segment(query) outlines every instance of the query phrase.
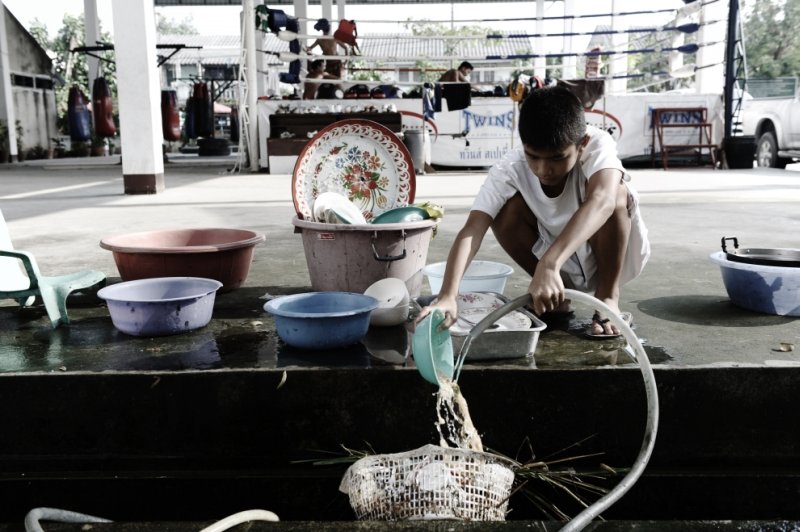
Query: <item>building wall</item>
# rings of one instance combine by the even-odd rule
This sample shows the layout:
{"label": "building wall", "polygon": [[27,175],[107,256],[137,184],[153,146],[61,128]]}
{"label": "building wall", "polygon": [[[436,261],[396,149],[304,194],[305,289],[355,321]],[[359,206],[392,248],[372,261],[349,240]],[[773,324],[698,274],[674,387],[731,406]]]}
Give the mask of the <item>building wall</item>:
{"label": "building wall", "polygon": [[15,17],[5,10],[10,72],[16,118],[22,129],[22,153],[36,146],[51,148],[53,143],[52,138],[57,135],[56,120],[57,120],[54,87],[51,75],[52,63],[44,51]]}
{"label": "building wall", "polygon": [[53,138],[57,136],[55,95],[52,90],[38,89],[33,89],[25,87],[13,87],[13,94],[15,109],[17,113],[17,119],[22,127],[22,152],[34,147],[40,146],[44,148],[52,148]]}

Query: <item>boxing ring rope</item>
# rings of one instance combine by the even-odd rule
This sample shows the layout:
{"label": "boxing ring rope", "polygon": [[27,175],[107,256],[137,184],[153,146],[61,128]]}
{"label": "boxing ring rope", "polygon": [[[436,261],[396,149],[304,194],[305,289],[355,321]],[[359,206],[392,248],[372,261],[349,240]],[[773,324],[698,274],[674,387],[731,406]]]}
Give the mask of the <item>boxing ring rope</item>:
{"label": "boxing ring rope", "polygon": [[[474,72],[498,72],[493,63],[504,63],[502,68],[511,71],[511,76],[540,68],[535,62],[544,60],[546,70],[575,68],[575,63],[566,60],[583,58],[588,60],[605,58],[610,65],[625,56],[640,55],[634,71],[610,69],[607,74],[596,75],[590,79],[615,80],[640,80],[646,82],[631,86],[610,84],[605,88],[608,94],[646,90],[650,87],[692,77],[702,69],[719,66],[720,62],[698,66],[694,64],[682,64],[684,59],[675,59],[675,54],[695,54],[705,47],[717,45],[724,41],[688,42],[690,35],[696,35],[702,28],[717,24],[723,20],[703,20],[703,8],[721,0],[698,0],[687,3],[670,8],[578,14],[504,18],[465,19],[436,21],[428,20],[359,20],[360,23],[385,23],[409,25],[448,23],[579,20],[584,19],[653,15],[671,15],[671,21],[650,26],[604,29],[601,25],[592,31],[576,31],[524,33],[487,28],[486,33],[473,35],[415,35],[406,33],[390,35],[358,35],[358,41],[376,41],[382,39],[451,42],[467,43],[460,46],[458,52],[432,55],[421,53],[417,55],[361,54],[342,54],[332,55],[263,50],[258,51],[270,54],[283,61],[341,60],[349,73],[369,71],[376,72],[375,79],[359,79],[345,75],[340,79],[323,79],[298,76],[292,83],[334,83],[346,87],[353,84],[373,86],[385,85],[402,87],[419,86],[427,80],[398,81],[379,72],[423,72],[431,83],[435,75],[449,69],[440,65],[453,61],[454,56],[477,64]],[[602,47],[584,51],[533,53],[531,39],[543,38],[547,39],[581,37],[621,36],[631,36],[623,42],[606,40]],[[518,40],[520,53],[487,53],[486,47],[470,50],[469,42],[498,41]],[[336,40],[333,34],[307,34],[277,28],[268,31],[282,41],[313,40]],[[504,87],[508,79],[490,79],[483,81],[472,81],[473,85]],[[405,67],[391,66],[412,62],[432,62],[430,66]],[[316,21],[321,19],[296,17],[297,20]],[[506,51],[516,45],[505,44]],[[450,44],[443,44],[445,50],[449,50]],[[522,63],[509,65],[510,61]],[[670,67],[664,68],[669,61]]]}
{"label": "boxing ring rope", "polygon": [[[401,34],[392,35],[392,39],[426,40],[481,40],[485,39],[494,40],[508,39],[547,38],[574,36],[616,35],[631,34],[648,34],[672,32],[678,32],[689,34],[697,32],[701,27],[722,22],[720,19],[701,23],[689,23],[678,26],[669,26],[649,28],[637,28],[622,30],[603,30],[580,32],[532,33],[521,34],[511,33],[490,33],[483,35],[442,35],[438,36]],[[286,41],[301,39],[335,40],[333,35],[300,34],[282,29],[277,35],[279,39]],[[384,35],[365,35],[357,37],[359,40],[386,39]]]}
{"label": "boxing ring rope", "polygon": [[[678,13],[685,11],[690,13],[698,10],[705,6],[715,3],[721,0],[704,0],[700,2],[695,1],[680,8],[665,8],[654,10],[644,10],[574,15],[555,15],[539,17],[486,18],[482,19],[452,19],[432,20],[408,20],[404,21],[392,20],[382,20],[362,19],[357,22],[376,24],[435,24],[452,23],[456,24],[467,23],[493,22],[542,21],[580,19],[606,17],[649,15],[654,14]],[[313,22],[319,20],[318,18],[296,18],[300,21]]]}

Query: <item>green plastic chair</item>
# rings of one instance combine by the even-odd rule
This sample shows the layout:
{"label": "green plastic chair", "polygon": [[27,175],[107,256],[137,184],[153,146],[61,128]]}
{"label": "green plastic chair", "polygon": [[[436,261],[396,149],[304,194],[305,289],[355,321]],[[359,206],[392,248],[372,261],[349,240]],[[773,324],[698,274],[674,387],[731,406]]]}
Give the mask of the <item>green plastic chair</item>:
{"label": "green plastic chair", "polygon": [[98,271],[85,271],[59,276],[41,276],[36,260],[30,252],[14,250],[6,223],[0,209],[0,299],[15,299],[22,307],[32,305],[37,296],[42,300],[53,328],[70,323],[66,307],[67,296],[74,291],[105,285],[105,275]]}

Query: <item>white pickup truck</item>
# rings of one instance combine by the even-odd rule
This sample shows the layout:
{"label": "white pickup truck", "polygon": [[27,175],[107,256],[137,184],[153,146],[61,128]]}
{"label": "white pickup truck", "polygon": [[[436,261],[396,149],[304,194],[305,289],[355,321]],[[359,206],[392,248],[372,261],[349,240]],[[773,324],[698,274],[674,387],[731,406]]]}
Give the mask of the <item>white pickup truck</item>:
{"label": "white pickup truck", "polygon": [[747,93],[742,104],[742,135],[753,135],[756,140],[756,160],[758,166],[766,167],[783,168],[794,160],[800,158],[800,94],[798,94],[798,80],[794,78],[779,78],[771,80],[748,80]]}

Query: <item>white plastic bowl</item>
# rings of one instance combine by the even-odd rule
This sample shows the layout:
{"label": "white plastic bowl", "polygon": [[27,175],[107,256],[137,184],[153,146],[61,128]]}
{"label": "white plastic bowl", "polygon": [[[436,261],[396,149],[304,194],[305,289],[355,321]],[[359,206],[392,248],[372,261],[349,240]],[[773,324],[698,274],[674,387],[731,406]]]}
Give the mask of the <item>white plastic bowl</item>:
{"label": "white plastic bowl", "polygon": [[378,302],[378,307],[370,314],[370,325],[383,326],[389,326],[400,325],[408,319],[410,295],[405,282],[397,278],[389,277],[381,280],[374,283],[367,288],[364,294],[375,298]]}
{"label": "white plastic bowl", "polygon": [[[472,260],[459,286],[459,293],[470,292],[488,292],[503,293],[507,279],[515,271],[509,266],[502,263],[478,260]],[[425,266],[423,270],[429,284],[431,294],[438,294],[441,289],[446,263],[441,262]]]}
{"label": "white plastic bowl", "polygon": [[784,267],[744,263],[727,260],[725,253],[720,251],[710,254],[710,260],[719,265],[726,290],[732,302],[740,307],[762,313],[786,316],[800,316],[800,268],[794,267]]}

